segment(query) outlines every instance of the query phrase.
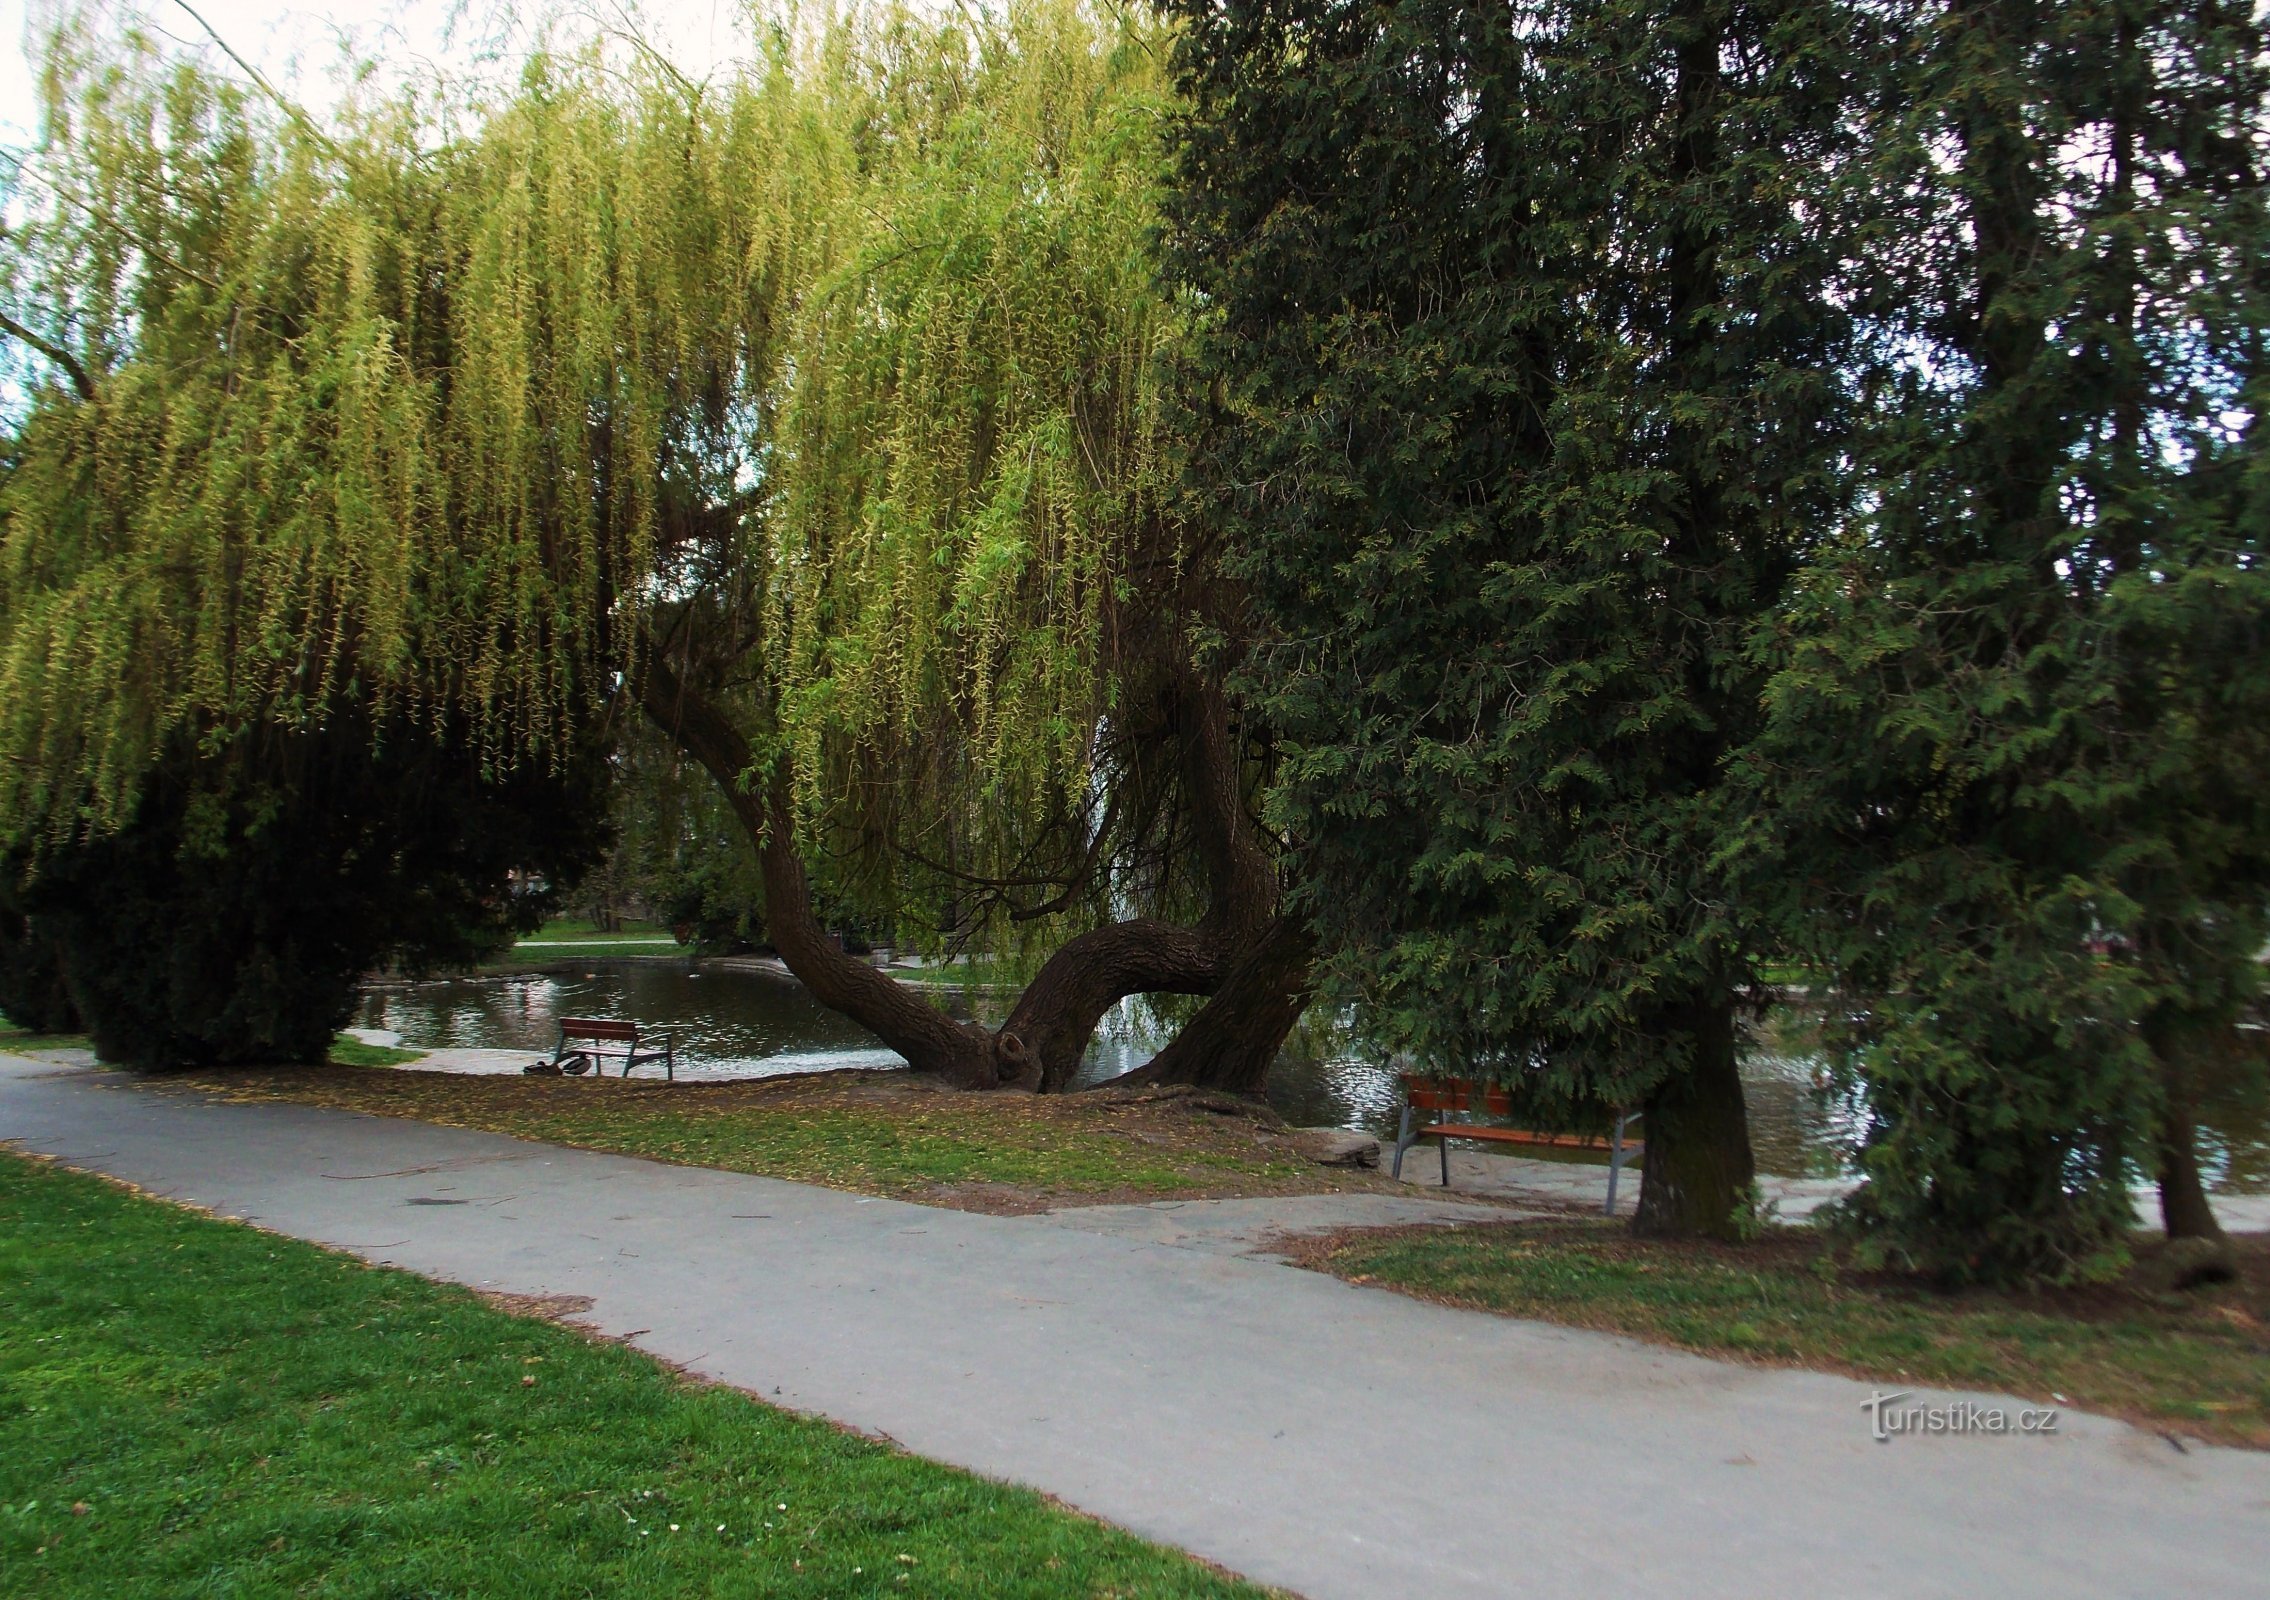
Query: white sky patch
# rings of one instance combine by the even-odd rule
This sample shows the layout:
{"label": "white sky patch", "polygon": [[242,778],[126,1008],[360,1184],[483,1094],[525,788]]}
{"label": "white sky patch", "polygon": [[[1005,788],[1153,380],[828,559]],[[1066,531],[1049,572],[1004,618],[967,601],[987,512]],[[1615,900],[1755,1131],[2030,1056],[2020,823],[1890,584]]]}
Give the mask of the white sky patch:
{"label": "white sky patch", "polygon": [[[49,0],[0,0],[0,144],[21,148],[32,142],[37,124],[35,40],[64,9],[106,18],[103,26],[122,29],[133,15],[205,58],[216,71],[242,76],[200,28],[198,16],[271,83],[320,120],[341,96],[343,65],[357,59],[376,61],[400,75],[490,78],[510,74],[526,51],[535,20],[554,8],[479,0],[344,0],[322,7],[279,6],[254,0],[192,0],[197,17],[174,0],[143,0],[133,5],[58,5]],[[695,81],[749,51],[748,8],[738,0],[672,0],[646,12],[607,0],[558,7],[555,16],[571,34],[602,30],[637,35]]]}

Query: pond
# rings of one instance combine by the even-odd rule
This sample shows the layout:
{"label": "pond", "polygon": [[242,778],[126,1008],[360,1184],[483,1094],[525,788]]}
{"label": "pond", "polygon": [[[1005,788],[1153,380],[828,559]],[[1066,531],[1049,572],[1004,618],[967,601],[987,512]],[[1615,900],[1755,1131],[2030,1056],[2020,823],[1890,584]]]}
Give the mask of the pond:
{"label": "pond", "polygon": [[[624,1017],[673,1036],[681,1078],[748,1077],[845,1068],[888,1069],[901,1061],[862,1028],[813,1001],[800,984],[776,974],[667,960],[584,962],[571,971],[372,984],[364,993],[360,1024],[398,1032],[407,1044],[425,1048],[478,1047],[550,1052],[562,1015]],[[1861,1126],[1859,1105],[1820,1086],[1821,1060],[1808,1043],[1810,1016],[1787,1006],[1768,1016],[1750,1037],[1742,1069],[1759,1170],[1780,1177],[1826,1177],[1846,1172]],[[1269,1099],[1278,1111],[1296,1124],[1344,1126],[1392,1136],[1400,1101],[1394,1073],[1364,1056],[1348,1031],[1312,1015],[1271,1073]],[[2211,1185],[2224,1192],[2270,1193],[2270,1121],[2263,1105],[2216,1102],[2203,1115],[2202,1152]],[[1169,1033],[1139,1001],[1110,1013],[1087,1054],[1080,1081],[1099,1083],[1145,1062]],[[959,1015],[994,1014],[999,1004],[984,994],[954,994],[946,1002]],[[2270,1036],[2254,1034],[2256,1047],[2270,1047]]]}

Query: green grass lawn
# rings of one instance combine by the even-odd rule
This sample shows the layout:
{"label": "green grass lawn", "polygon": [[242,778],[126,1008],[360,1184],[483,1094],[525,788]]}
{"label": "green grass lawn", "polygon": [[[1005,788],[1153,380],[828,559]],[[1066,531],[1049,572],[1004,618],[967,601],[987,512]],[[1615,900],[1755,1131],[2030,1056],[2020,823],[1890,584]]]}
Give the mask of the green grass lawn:
{"label": "green grass lawn", "polygon": [[33,1050],[38,1049],[91,1048],[91,1042],[86,1035],[78,1033],[42,1033],[20,1027],[0,1013],[0,1052]]}
{"label": "green grass lawn", "polygon": [[518,938],[500,960],[507,965],[526,963],[531,960],[569,960],[581,957],[599,958],[681,956],[688,953],[688,947],[678,944],[668,927],[639,922],[625,922],[615,930],[604,930],[588,919],[564,918],[546,924],[534,932]]}
{"label": "green grass lawn", "polygon": [[593,920],[578,918],[560,918],[546,923],[534,932],[522,937],[520,943],[605,941],[614,939],[672,940],[671,930],[658,924],[626,919],[615,929],[603,929]]}
{"label": "green grass lawn", "polygon": [[136,1197],[96,1180],[3,1155],[0,1162],[0,1595],[172,1600],[182,1597],[640,1596],[1225,1596],[1262,1594],[1191,1560],[1012,1490],[688,1380],[625,1348],[491,1309],[467,1292]]}
{"label": "green grass lawn", "polygon": [[989,959],[979,959],[964,962],[920,967],[893,967],[890,974],[901,981],[921,986],[944,989],[1014,987],[1029,979],[1029,972]]}
{"label": "green grass lawn", "polygon": [[902,1074],[856,1073],[708,1084],[333,1069],[214,1072],[176,1081],[235,1099],[276,1099],[424,1120],[617,1153],[806,1181],[863,1192],[1003,1209],[1028,1209],[1058,1200],[1300,1192],[1379,1185],[1378,1177],[1314,1167],[1263,1119],[1209,1114],[1174,1099],[1128,1103],[1099,1097],[963,1095],[911,1082]]}
{"label": "green grass lawn", "polygon": [[2027,1294],[1941,1293],[1903,1280],[1838,1272],[1818,1237],[1794,1228],[1753,1246],[1669,1245],[1636,1240],[1610,1224],[1553,1223],[1448,1232],[1355,1234],[1311,1247],[1304,1264],[1442,1302],[1629,1334],[1715,1355],[1843,1370],[1870,1378],[1996,1390],[2113,1413],[2228,1443],[2270,1447],[2270,1240],[2243,1240],[2241,1283],[2179,1295],[2153,1292],[2138,1279],[2100,1288]]}
{"label": "green grass lawn", "polygon": [[355,1067],[394,1067],[408,1064],[422,1058],[427,1052],[419,1050],[368,1044],[343,1033],[335,1037],[328,1056],[330,1062],[337,1065]]}

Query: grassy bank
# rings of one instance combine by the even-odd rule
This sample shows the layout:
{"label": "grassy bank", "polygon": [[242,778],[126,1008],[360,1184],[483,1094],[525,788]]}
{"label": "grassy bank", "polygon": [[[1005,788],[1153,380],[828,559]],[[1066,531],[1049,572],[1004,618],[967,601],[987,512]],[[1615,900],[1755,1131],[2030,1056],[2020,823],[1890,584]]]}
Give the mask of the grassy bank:
{"label": "grassy bank", "polygon": [[43,1033],[20,1027],[0,1013],[0,1053],[50,1049],[91,1049],[91,1042],[86,1035],[79,1033]]}
{"label": "grassy bank", "polygon": [[395,1067],[410,1064],[427,1053],[420,1050],[369,1044],[342,1033],[333,1040],[328,1059],[335,1065],[353,1067]]}
{"label": "grassy bank", "polygon": [[461,1291],[134,1197],[92,1179],[0,1156],[0,1594],[131,1600],[189,1595],[374,1597],[411,1595],[1258,1596],[1192,1561],[1008,1489],[678,1377],[650,1359],[545,1322],[504,1315]]}
{"label": "grassy bank", "polygon": [[1356,1234],[1308,1244],[1302,1264],[1436,1301],[1632,1335],[1718,1356],[1844,1371],[1874,1379],[1994,1390],[2116,1414],[2155,1426],[2226,1443],[2270,1447],[2270,1238],[2242,1237],[2242,1282],[2180,1295],[2152,1291],[2142,1270],[2124,1284],[2028,1294],[1942,1293],[1889,1277],[1840,1272],[1817,1237],[1796,1229],[1749,1246],[1676,1245],[1636,1240],[1611,1225],[1569,1222],[1454,1231]]}
{"label": "grassy bank", "polygon": [[203,1074],[180,1082],[238,1099],[277,1099],[417,1119],[656,1159],[794,1179],[863,1192],[992,1211],[1032,1210],[1063,1202],[1308,1192],[1383,1186],[1380,1176],[1320,1168],[1305,1160],[1271,1118],[1239,1109],[1219,1114],[1204,1097],[967,1095],[944,1091],[904,1073],[842,1072],[717,1084],[667,1084],[636,1080],[490,1077],[409,1071],[297,1070]]}
{"label": "grassy bank", "polygon": [[[404,1065],[419,1059],[426,1052],[366,1044],[344,1033],[334,1039],[328,1059],[338,1065],[365,1067],[391,1067]],[[60,1049],[92,1049],[92,1041],[85,1034],[41,1034],[17,1027],[0,1015],[0,1053]]]}

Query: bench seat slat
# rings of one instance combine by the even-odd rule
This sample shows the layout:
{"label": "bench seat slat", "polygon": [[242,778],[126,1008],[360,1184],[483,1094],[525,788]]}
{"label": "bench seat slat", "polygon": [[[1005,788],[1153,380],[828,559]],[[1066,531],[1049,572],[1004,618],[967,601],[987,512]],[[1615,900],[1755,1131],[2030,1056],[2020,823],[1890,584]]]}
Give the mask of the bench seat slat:
{"label": "bench seat slat", "polygon": [[[1641,1110],[1618,1108],[1612,1133],[1557,1132],[1506,1126],[1502,1122],[1455,1120],[1451,1118],[1482,1116],[1509,1119],[1516,1114],[1508,1087],[1486,1081],[1401,1073],[1404,1102],[1394,1155],[1393,1172],[1399,1179],[1405,1151],[1420,1140],[1434,1138],[1441,1153],[1443,1184],[1450,1185],[1449,1144],[1456,1140],[1545,1149],[1597,1152],[1607,1157],[1608,1187],[1602,1211],[1613,1216],[1619,1179],[1626,1166],[1644,1157],[1645,1140],[1629,1137],[1630,1125],[1643,1119]],[[1438,1118],[1418,1127],[1418,1112]]]}
{"label": "bench seat slat", "polygon": [[560,1025],[563,1035],[570,1038],[586,1038],[635,1042],[638,1035],[637,1024],[607,1019],[563,1018]]}
{"label": "bench seat slat", "polygon": [[[1467,1123],[1435,1123],[1416,1129],[1416,1137],[1445,1137],[1541,1147],[1609,1150],[1613,1141],[1602,1135],[1551,1133]],[[1627,1138],[1622,1147],[1628,1153],[1638,1153],[1643,1147],[1643,1141]]]}

